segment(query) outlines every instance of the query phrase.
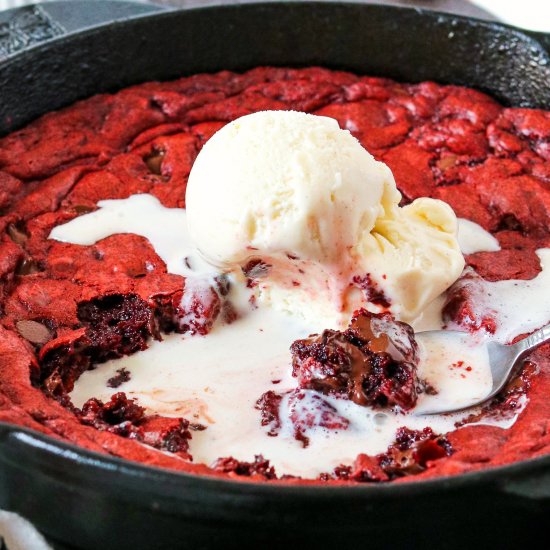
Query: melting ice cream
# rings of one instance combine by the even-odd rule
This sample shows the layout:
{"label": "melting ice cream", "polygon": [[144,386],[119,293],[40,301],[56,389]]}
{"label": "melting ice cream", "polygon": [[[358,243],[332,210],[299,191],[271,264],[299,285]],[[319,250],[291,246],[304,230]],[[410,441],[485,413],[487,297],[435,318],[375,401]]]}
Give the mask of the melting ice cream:
{"label": "melting ice cream", "polygon": [[265,111],[242,117],[222,128],[202,148],[191,171],[186,198],[190,235],[205,258],[225,269],[261,264],[264,268],[256,278],[259,299],[272,307],[313,318],[324,317],[330,325],[346,325],[354,309],[365,304],[376,310],[376,302],[368,299],[373,295],[382,296],[393,314],[403,320],[412,320],[437,296],[453,283],[461,273],[464,262],[457,240],[457,220],[451,208],[441,201],[422,197],[402,209],[399,205],[401,198],[390,170],[386,165],[375,160],[347,130],[341,130],[334,119],[289,111]]}

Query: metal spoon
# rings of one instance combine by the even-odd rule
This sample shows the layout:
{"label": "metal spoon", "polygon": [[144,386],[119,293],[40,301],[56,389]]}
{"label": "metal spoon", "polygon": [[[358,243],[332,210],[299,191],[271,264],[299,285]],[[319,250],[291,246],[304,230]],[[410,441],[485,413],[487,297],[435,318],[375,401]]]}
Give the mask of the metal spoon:
{"label": "metal spoon", "polygon": [[[519,365],[521,359],[541,345],[550,340],[550,323],[515,344],[511,345],[504,345],[490,341],[486,344],[489,360],[490,369],[492,378],[492,387],[490,393],[478,401],[470,403],[466,406],[446,405],[444,403],[434,408],[426,410],[422,410],[418,413],[424,415],[450,413],[477,406],[485,402],[493,397],[501,391]],[[463,337],[465,333],[439,330],[437,331],[428,331],[420,334],[429,337],[443,335],[447,337],[452,334]]]}

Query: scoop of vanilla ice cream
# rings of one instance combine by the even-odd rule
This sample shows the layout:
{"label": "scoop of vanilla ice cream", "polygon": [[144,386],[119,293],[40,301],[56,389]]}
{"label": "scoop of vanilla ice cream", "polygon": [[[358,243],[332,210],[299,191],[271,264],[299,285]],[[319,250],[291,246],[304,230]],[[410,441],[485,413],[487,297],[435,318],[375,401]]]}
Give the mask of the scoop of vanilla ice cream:
{"label": "scoop of vanilla ice cream", "polygon": [[189,234],[206,260],[225,268],[245,264],[256,257],[269,266],[268,275],[258,281],[259,298],[270,305],[293,312],[300,311],[329,323],[345,309],[342,303],[352,266],[350,252],[364,233],[372,230],[376,220],[382,213],[381,200],[386,185],[393,180],[390,170],[371,156],[349,132],[341,130],[334,119],[290,111],[265,111],[243,117],[225,126],[206,143],[194,163],[187,186],[186,203]]}
{"label": "scoop of vanilla ice cream", "polygon": [[384,212],[376,221],[373,229],[363,234],[352,251],[357,266],[369,274],[370,282],[383,292],[391,304],[390,310],[400,320],[410,322],[419,317],[426,306],[449,287],[460,275],[464,266],[464,259],[457,240],[458,225],[456,217],[450,206],[442,201],[429,198],[420,198],[403,207],[398,207],[402,195],[394,188],[388,187],[384,199]]}
{"label": "scoop of vanilla ice cream", "polygon": [[370,231],[381,212],[380,202],[385,180],[392,176],[385,165],[374,160],[348,132],[340,130],[334,119],[290,111],[265,111],[242,117],[222,128],[205,145],[194,163],[187,186],[186,205],[190,234],[198,248],[208,260],[223,265],[240,264],[257,252],[262,258],[290,254],[305,260],[334,264],[346,259],[348,251],[365,231]]}
{"label": "scoop of vanilla ice cream", "polygon": [[401,197],[389,168],[372,157],[348,131],[340,129],[336,121],[330,118],[289,111],[265,111],[242,117],[222,128],[204,145],[193,166],[187,186],[186,203],[189,234],[205,259],[225,269],[262,265],[262,269],[255,269],[258,299],[266,304],[334,327],[346,325],[354,308],[366,305],[368,289],[358,290],[352,281],[366,279],[378,286],[391,303],[391,309],[398,317],[409,320],[418,315],[424,306],[453,282],[462,271],[463,261],[456,239],[456,219],[450,207],[439,201],[420,199],[403,209],[398,206]]}

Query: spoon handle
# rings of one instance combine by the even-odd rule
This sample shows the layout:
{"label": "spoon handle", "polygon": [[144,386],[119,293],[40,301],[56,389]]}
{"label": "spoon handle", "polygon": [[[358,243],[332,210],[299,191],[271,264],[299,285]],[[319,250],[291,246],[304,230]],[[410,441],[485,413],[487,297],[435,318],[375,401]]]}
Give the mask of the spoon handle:
{"label": "spoon handle", "polygon": [[535,349],[539,346],[546,342],[550,340],[550,324],[548,324],[522,340],[516,344],[517,350],[519,355],[522,356]]}

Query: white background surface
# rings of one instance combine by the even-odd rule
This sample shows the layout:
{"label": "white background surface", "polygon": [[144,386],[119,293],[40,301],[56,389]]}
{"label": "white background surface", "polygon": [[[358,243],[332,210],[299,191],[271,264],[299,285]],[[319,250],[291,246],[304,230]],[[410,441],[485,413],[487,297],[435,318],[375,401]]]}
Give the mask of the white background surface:
{"label": "white background surface", "polygon": [[[550,0],[456,0],[456,5],[471,3],[476,5],[495,15],[496,18],[504,22],[529,29],[550,32]],[[0,10],[41,1],[39,0],[0,0]],[[158,0],[158,3],[172,5],[184,5],[191,2],[187,0]],[[436,10],[438,1],[434,0],[431,2],[418,2],[424,6],[428,4],[433,3]],[[214,2],[209,0],[204,0],[204,4],[210,4]],[[414,0],[406,3],[414,6]],[[192,2],[196,4],[200,2]]]}
{"label": "white background surface", "polygon": [[528,29],[550,32],[550,0],[473,0],[473,3],[496,15],[501,21]]}

